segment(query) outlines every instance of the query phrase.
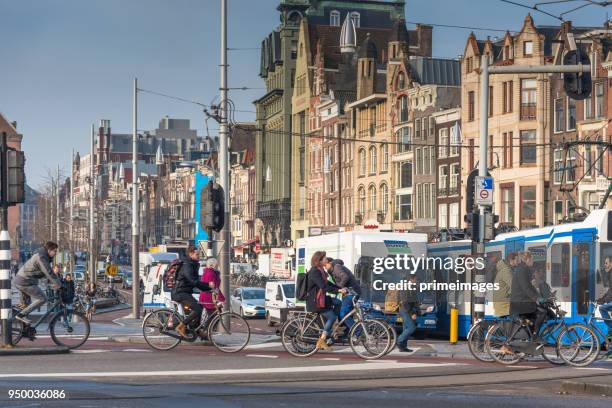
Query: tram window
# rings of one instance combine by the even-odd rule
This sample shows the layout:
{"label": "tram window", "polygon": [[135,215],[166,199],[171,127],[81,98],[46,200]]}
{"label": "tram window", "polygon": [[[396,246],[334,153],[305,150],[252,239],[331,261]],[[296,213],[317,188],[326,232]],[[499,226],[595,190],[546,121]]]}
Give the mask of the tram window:
{"label": "tram window", "polygon": [[490,283],[494,282],[497,271],[496,267],[498,261],[502,259],[502,255],[501,251],[486,252],[485,269],[485,282]]}
{"label": "tram window", "polygon": [[[612,286],[612,243],[602,243],[601,246],[601,257],[600,255],[601,262],[597,276],[597,283],[602,285],[605,288]],[[606,258],[608,260],[606,263]]]}
{"label": "tram window", "polygon": [[557,244],[553,244],[551,248],[551,287],[568,287],[570,280],[570,248],[568,243],[559,243]]}
{"label": "tram window", "polygon": [[546,246],[536,246],[528,248],[528,250],[532,256],[533,262],[533,271],[540,270],[544,270],[546,273]]}

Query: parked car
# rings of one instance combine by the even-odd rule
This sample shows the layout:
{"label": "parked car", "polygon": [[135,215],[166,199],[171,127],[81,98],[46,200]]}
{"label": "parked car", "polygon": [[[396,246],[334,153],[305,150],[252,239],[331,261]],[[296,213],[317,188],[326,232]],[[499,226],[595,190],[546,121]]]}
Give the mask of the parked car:
{"label": "parked car", "polygon": [[105,280],[106,274],[106,272],[104,268],[100,268],[102,269],[98,269],[96,274],[97,278],[97,279],[101,280]]}
{"label": "parked car", "polygon": [[107,275],[105,277],[105,282],[110,284],[111,283],[122,283],[123,281],[123,276],[121,273],[117,273],[115,276]]}
{"label": "parked car", "polygon": [[80,271],[76,271],[72,273],[74,281],[78,283],[81,283],[85,281],[85,273]]}
{"label": "parked car", "polygon": [[295,282],[292,280],[282,280],[280,281],[270,281],[266,283],[265,294],[265,306],[266,312],[265,314],[266,320],[269,326],[273,326],[277,323],[284,323],[287,319],[290,310],[303,310],[302,306],[296,306],[295,291]]}
{"label": "parked car", "polygon": [[131,289],[132,287],[133,278],[131,270],[123,272],[122,288],[125,289]]}
{"label": "parked car", "polygon": [[239,314],[244,317],[265,317],[265,292],[264,288],[248,287],[238,288],[233,291],[230,298],[231,311]]}

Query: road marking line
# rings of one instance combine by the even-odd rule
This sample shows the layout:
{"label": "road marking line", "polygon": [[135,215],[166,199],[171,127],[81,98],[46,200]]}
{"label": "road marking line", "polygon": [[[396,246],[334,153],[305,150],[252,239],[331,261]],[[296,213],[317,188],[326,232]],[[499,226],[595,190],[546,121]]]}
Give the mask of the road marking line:
{"label": "road marking line", "polygon": [[119,351],[126,352],[143,352],[150,353],[154,352],[152,350],[140,349],[124,349]]}
{"label": "road marking line", "polygon": [[80,354],[87,354],[102,353],[109,352],[112,350],[96,349],[85,349],[83,350],[72,350],[71,353]]}
{"label": "road marking line", "polygon": [[246,357],[264,358],[270,358],[274,359],[279,357],[276,355],[269,355],[251,354],[247,354]]}
{"label": "road marking line", "polygon": [[123,377],[167,377],[172,376],[174,377],[195,376],[251,375],[262,374],[292,374],[318,372],[354,371],[375,370],[406,369],[434,367],[444,367],[466,365],[459,363],[403,363],[384,361],[378,361],[370,364],[362,363],[332,365],[266,368],[246,369],[202,370],[164,371],[125,371],[103,372],[81,372],[19,373],[6,373],[0,374],[0,378],[68,378]]}
{"label": "road marking line", "polygon": [[512,366],[507,366],[508,368],[512,368],[529,369],[535,369],[539,367],[532,366],[528,366],[514,365],[510,365]]}
{"label": "road marking line", "polygon": [[280,342],[269,342],[271,343],[266,343],[251,345],[247,346],[246,349],[260,349],[277,347],[282,346],[282,343]]}
{"label": "road marking line", "polygon": [[320,358],[317,360],[332,361],[338,361],[341,359],[339,358],[333,358],[329,357],[331,358]]}
{"label": "road marking line", "polygon": [[580,370],[601,370],[608,371],[612,370],[612,369],[607,368],[593,367],[574,367],[575,369]]}

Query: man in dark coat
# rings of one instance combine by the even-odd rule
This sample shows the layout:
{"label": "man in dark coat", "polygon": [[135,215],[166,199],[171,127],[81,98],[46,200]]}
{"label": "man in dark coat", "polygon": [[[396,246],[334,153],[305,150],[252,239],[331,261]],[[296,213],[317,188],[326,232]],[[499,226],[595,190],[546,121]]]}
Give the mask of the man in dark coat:
{"label": "man in dark coat", "polygon": [[520,261],[515,270],[512,280],[510,314],[520,315],[534,321],[534,334],[537,339],[539,330],[547,315],[546,310],[538,306],[543,300],[537,290],[532,284],[532,275],[533,261],[530,252],[526,251],[522,253]]}

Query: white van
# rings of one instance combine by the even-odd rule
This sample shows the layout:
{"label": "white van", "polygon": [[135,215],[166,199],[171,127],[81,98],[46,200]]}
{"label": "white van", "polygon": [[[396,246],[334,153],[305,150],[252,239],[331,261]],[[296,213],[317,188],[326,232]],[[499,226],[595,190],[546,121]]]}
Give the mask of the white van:
{"label": "white van", "polygon": [[270,281],[266,283],[265,292],[265,307],[266,313],[265,315],[268,326],[272,326],[278,323],[282,323],[286,321],[289,310],[302,310],[304,307],[296,307],[295,302],[295,282],[292,280],[282,280],[280,281]]}
{"label": "white van", "polygon": [[166,269],[172,261],[178,258],[178,254],[174,253],[140,253],[140,268],[141,278],[144,282],[143,309],[145,313],[164,307],[171,307],[170,289],[164,287],[163,282],[163,276]]}

